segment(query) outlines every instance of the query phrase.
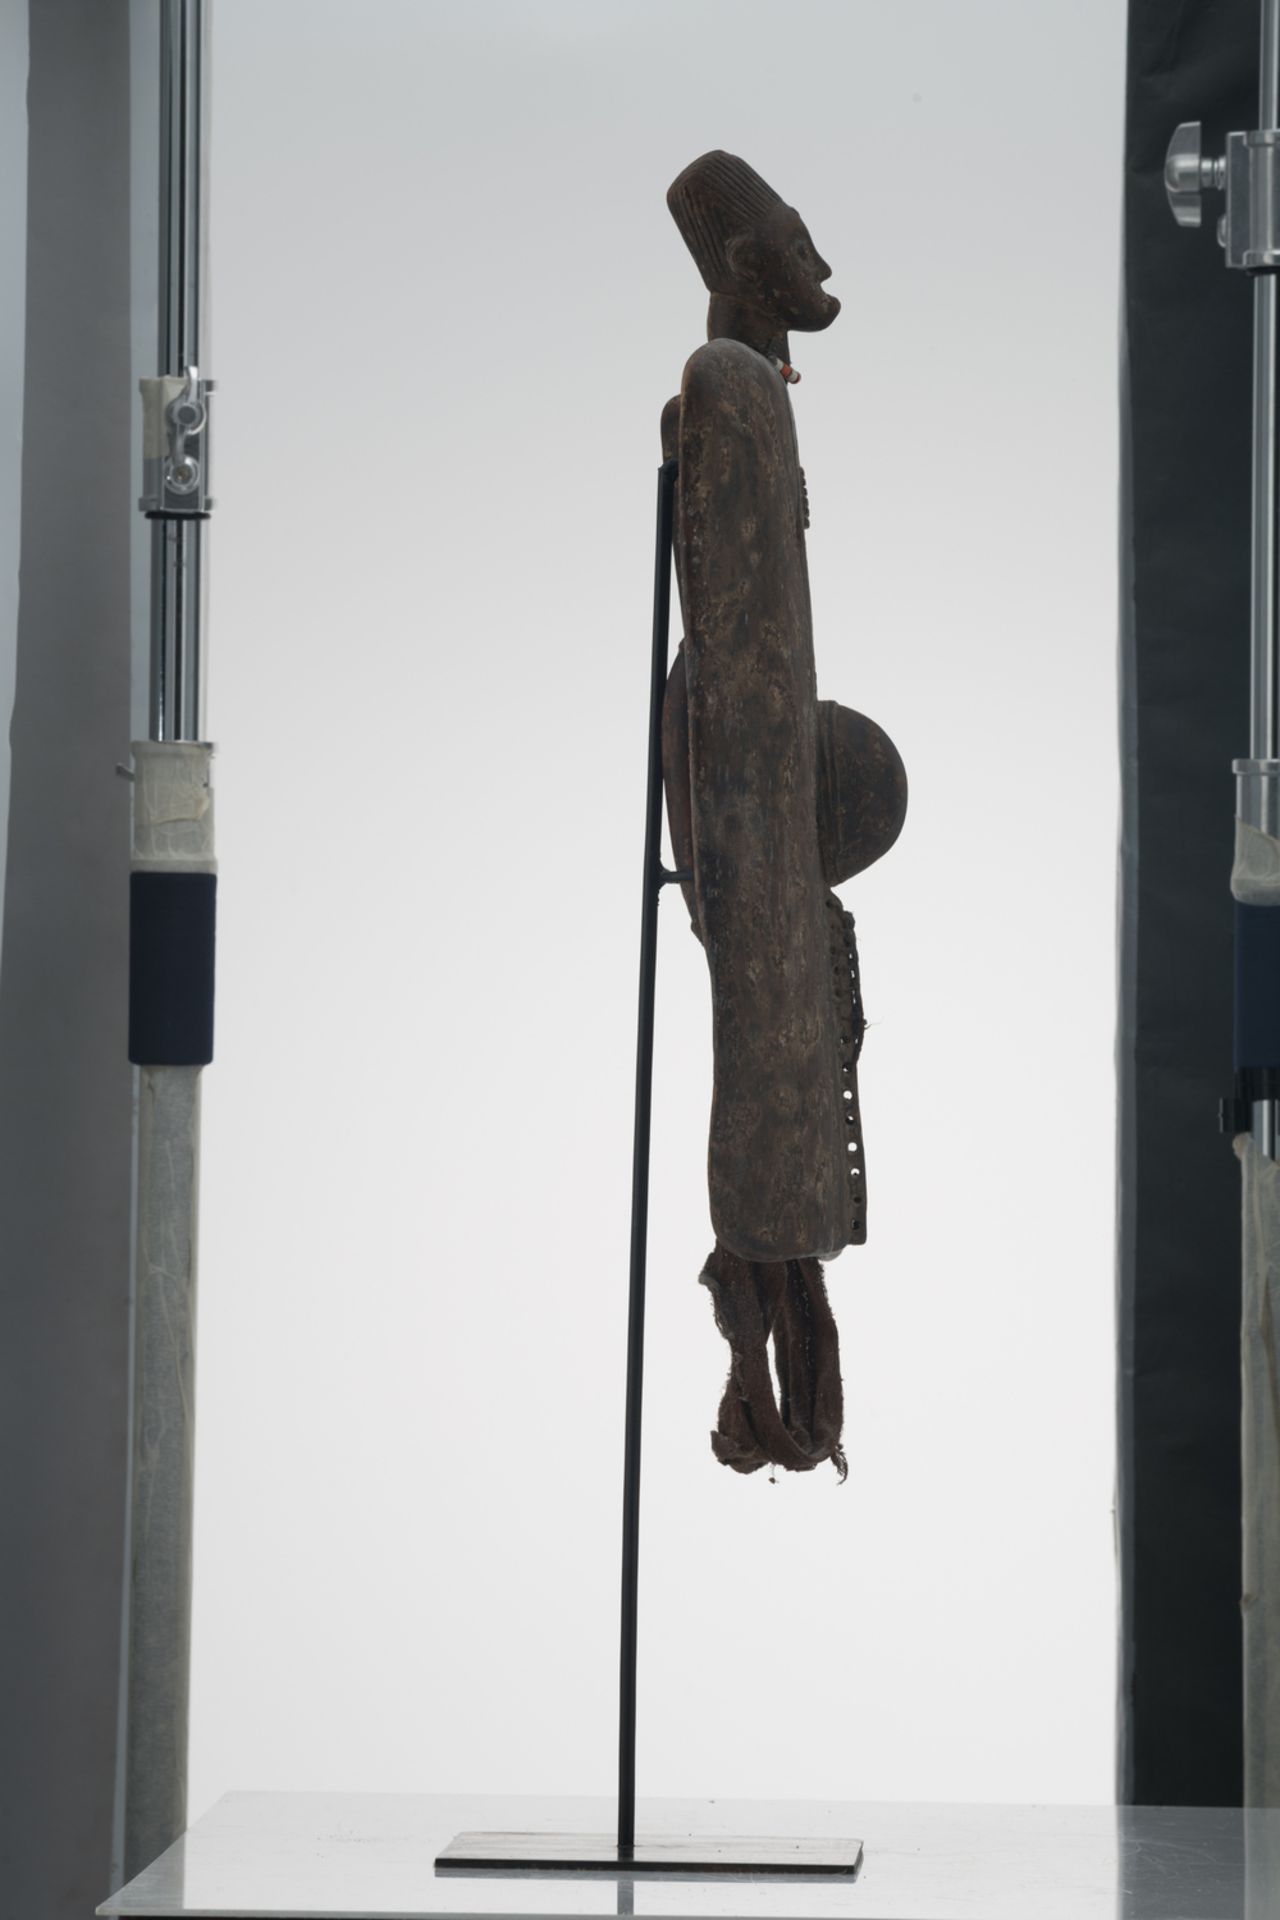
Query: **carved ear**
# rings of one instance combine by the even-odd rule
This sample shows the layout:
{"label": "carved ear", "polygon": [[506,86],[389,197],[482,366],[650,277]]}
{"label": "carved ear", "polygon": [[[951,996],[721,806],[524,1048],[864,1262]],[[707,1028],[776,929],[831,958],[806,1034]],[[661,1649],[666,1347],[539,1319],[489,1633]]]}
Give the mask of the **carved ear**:
{"label": "carved ear", "polygon": [[753,286],[760,281],[764,260],[764,249],[756,238],[750,234],[740,234],[729,240],[725,249],[726,258],[735,279]]}

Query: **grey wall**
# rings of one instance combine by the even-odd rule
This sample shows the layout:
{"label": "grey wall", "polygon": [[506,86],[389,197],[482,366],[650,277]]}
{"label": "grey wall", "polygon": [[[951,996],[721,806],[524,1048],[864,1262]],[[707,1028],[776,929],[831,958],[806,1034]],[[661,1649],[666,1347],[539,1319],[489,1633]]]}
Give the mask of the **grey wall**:
{"label": "grey wall", "polygon": [[[20,567],[0,987],[0,1510],[6,1576],[0,1584],[0,1914],[83,1920],[108,1889],[112,1853],[126,1456],[131,1074],[126,1060],[127,788],[112,771],[130,742],[131,370],[129,208],[129,25],[126,0],[40,0],[31,7],[25,369],[22,411]],[[0,547],[0,699],[13,630],[8,549]],[[4,7],[5,52],[21,60],[22,22],[11,4]],[[0,351],[11,374],[9,292],[0,308]],[[21,117],[0,111],[7,143]],[[3,454],[13,450],[7,409]],[[0,488],[13,478],[0,458]]]}

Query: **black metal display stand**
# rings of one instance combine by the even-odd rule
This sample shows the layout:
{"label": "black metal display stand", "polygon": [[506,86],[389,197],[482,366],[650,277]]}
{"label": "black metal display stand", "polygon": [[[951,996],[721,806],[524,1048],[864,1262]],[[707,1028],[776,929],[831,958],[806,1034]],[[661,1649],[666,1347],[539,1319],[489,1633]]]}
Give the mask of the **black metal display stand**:
{"label": "black metal display stand", "polygon": [[438,1872],[588,1872],[663,1873],[671,1876],[793,1874],[848,1877],[861,1865],[862,1843],[855,1839],[667,1836],[637,1840],[635,1828],[635,1773],[639,1525],[648,1201],[658,905],[662,887],[693,875],[664,867],[661,856],[663,785],[661,732],[669,650],[670,588],[677,461],[672,458],[659,467],[637,1043],[624,1460],[617,1835],[522,1833],[465,1833],[457,1836],[435,1861]]}

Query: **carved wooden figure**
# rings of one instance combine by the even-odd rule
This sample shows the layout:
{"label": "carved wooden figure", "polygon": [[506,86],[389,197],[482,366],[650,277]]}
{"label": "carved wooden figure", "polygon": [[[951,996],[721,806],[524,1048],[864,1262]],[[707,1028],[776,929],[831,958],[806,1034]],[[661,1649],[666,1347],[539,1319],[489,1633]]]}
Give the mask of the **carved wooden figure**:
{"label": "carved wooden figure", "polygon": [[[668,204],[709,291],[708,342],[687,361],[681,392],[662,413],[663,457],[678,457],[675,560],[686,634],[669,679],[664,712],[664,775],[675,864],[693,873],[683,892],[710,968],[715,1072],[708,1155],[710,1210],[717,1243],[702,1272],[733,1358],[712,1447],[723,1462],[747,1473],[768,1462],[804,1471],[830,1458],[844,1476],[838,1343],[820,1262],[865,1239],[867,1187],[856,1069],[864,1028],[853,920],[830,889],[875,861],[896,839],[906,811],[906,772],[889,736],[864,716],[817,698],[805,542],[808,505],[788,387],[795,382],[788,333],[826,329],[841,310],[823,284],[830,274],[799,216],[743,160],[716,150],[691,163],[669,188]],[[766,1347],[772,1338],[779,1390],[775,1400]]]}

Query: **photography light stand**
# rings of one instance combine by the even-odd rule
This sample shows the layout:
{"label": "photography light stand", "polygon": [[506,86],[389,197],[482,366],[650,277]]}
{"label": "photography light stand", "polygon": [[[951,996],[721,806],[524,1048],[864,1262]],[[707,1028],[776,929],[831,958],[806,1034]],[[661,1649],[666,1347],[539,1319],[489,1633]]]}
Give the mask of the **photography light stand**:
{"label": "photography light stand", "polygon": [[434,1863],[439,1873],[543,1872],[551,1875],[590,1871],[673,1876],[780,1875],[847,1878],[857,1873],[863,1851],[860,1839],[663,1835],[637,1836],[635,1820],[639,1523],[652,1069],[659,896],[665,885],[692,879],[691,873],[666,869],[661,858],[663,797],[662,717],[668,667],[671,577],[677,462],[670,458],[659,468],[657,504],[637,1043],[624,1450],[617,1835],[567,1833],[464,1833],[456,1836]]}
{"label": "photography light stand", "polygon": [[1223,1129],[1233,1136],[1243,1172],[1242,1455],[1243,1499],[1244,1803],[1246,1807],[1280,1807],[1280,1308],[1280,1167],[1277,1162],[1280,1085],[1280,656],[1277,591],[1278,530],[1277,405],[1280,395],[1280,327],[1280,0],[1262,0],[1258,130],[1228,134],[1224,156],[1204,158],[1199,122],[1184,123],[1175,130],[1165,163],[1165,183],[1174,217],[1182,226],[1199,227],[1205,193],[1226,194],[1217,232],[1229,267],[1252,275],[1254,283],[1250,728],[1249,758],[1236,760],[1237,816],[1232,884],[1236,922],[1233,1096],[1223,1103]]}
{"label": "photography light stand", "polygon": [[138,1067],[133,1390],[124,1779],[124,1873],[131,1879],[180,1836],[186,1825],[194,1436],[194,1373],[201,1068],[212,1059],[216,867],[214,857],[211,746],[202,739],[205,600],[204,535],[209,512],[209,381],[204,376],[206,10],[203,0],[163,0],[160,11],[159,376],[142,380],[143,508],[151,525],[149,738],[132,747],[133,833],[130,890],[129,1059]]}

